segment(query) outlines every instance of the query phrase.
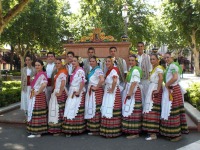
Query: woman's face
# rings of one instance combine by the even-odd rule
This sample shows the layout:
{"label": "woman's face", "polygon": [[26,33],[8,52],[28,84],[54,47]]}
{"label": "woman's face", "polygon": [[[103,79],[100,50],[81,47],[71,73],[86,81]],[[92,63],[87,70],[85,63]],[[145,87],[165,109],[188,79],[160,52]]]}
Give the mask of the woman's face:
{"label": "woman's face", "polygon": [[30,57],[26,57],[25,60],[25,62],[27,66],[31,66],[32,62],[31,58]]}
{"label": "woman's face", "polygon": [[160,64],[159,63],[159,61],[155,55],[151,55],[150,57],[150,61],[153,66]]}
{"label": "woman's face", "polygon": [[35,62],[35,68],[37,72],[38,72],[42,71],[43,67],[39,62]]}
{"label": "woman's face", "polygon": [[170,54],[166,54],[164,55],[165,61],[168,65],[169,64],[174,61],[173,60],[173,59]]}
{"label": "woman's face", "polygon": [[62,68],[63,68],[62,62],[60,60],[56,60],[56,67],[58,70]]}
{"label": "woman's face", "polygon": [[107,58],[106,61],[106,67],[108,68],[112,68],[113,67],[113,63],[111,59],[109,58]]}
{"label": "woman's face", "polygon": [[135,57],[129,57],[129,65],[132,67],[136,66],[137,63]]}
{"label": "woman's face", "polygon": [[90,66],[93,68],[97,66],[97,62],[94,58],[90,58]]}
{"label": "woman's face", "polygon": [[77,58],[75,57],[73,57],[73,59],[72,63],[73,67],[77,68],[75,67],[79,66],[79,63]]}

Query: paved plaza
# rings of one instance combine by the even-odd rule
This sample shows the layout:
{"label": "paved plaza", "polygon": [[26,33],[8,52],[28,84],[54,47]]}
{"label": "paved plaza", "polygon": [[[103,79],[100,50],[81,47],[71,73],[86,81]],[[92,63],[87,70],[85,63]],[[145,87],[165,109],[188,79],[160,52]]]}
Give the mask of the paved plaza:
{"label": "paved plaza", "polygon": [[[0,115],[0,150],[177,150],[200,150],[200,133],[195,130],[192,130],[194,125],[190,118],[187,116],[188,125],[190,126],[190,133],[187,135],[183,135],[182,141],[176,142],[171,142],[167,140],[162,137],[158,137],[158,139],[153,141],[145,141],[145,134],[142,134],[140,138],[130,140],[126,139],[124,135],[120,137],[111,139],[107,139],[100,136],[90,136],[85,133],[84,134],[67,138],[63,135],[57,136],[53,136],[49,134],[44,135],[40,138],[30,139],[27,138],[26,126],[24,122],[25,117],[23,112],[18,109],[13,110]],[[184,88],[188,87],[190,83],[195,82],[200,82],[200,77],[195,77],[191,74],[184,74],[183,78],[180,83]]]}

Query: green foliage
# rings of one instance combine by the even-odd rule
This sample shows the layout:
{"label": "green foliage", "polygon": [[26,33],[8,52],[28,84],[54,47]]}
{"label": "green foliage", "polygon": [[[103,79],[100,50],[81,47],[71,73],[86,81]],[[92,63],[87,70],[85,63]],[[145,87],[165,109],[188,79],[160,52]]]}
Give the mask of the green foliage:
{"label": "green foliage", "polygon": [[[72,20],[69,27],[76,39],[80,39],[81,36],[86,35],[93,29],[96,27],[100,27],[106,35],[112,35],[117,41],[121,41],[121,36],[124,35],[125,28],[124,25],[124,21],[122,17],[122,6],[125,1],[121,0],[81,0],[80,3],[81,7],[81,11],[80,14],[71,16],[70,20]],[[128,35],[130,39],[130,40],[135,46],[138,41],[143,41],[150,42],[151,36],[149,32],[152,26],[151,26],[149,17],[152,13],[149,10],[149,6],[137,0],[129,0],[127,1],[129,9],[128,17],[129,15],[128,31]]]}
{"label": "green foliage", "polygon": [[[14,49],[17,54],[21,56],[25,56],[27,52],[31,52],[33,54],[39,53],[42,48],[47,50],[56,52],[61,53],[60,49],[62,37],[69,35],[68,26],[68,22],[67,17],[70,15],[69,10],[69,5],[67,1],[55,0],[46,1],[40,0],[31,1],[24,11],[14,19],[4,31],[1,36],[1,40],[3,43],[7,43],[13,46],[18,45],[18,47]],[[10,3],[8,1],[3,3],[9,8],[12,4],[11,0]],[[23,46],[26,44],[28,46]]]}
{"label": "green foliage", "polygon": [[199,110],[200,110],[200,82],[195,82],[197,83],[192,83],[188,89],[187,90],[187,95],[186,100]]}
{"label": "green foliage", "polygon": [[20,101],[21,95],[21,82],[19,81],[3,81],[3,89],[1,93],[0,91],[0,107],[4,107],[9,105]]}

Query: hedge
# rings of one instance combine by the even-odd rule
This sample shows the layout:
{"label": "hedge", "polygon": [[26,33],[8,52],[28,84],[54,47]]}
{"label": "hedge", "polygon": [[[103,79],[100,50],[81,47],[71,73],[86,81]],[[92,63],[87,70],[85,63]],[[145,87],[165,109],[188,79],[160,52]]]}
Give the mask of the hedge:
{"label": "hedge", "polygon": [[9,105],[20,101],[21,97],[21,82],[19,81],[3,81],[2,86],[3,84],[2,92],[0,92],[0,107],[4,107]]}
{"label": "hedge", "polygon": [[187,101],[195,107],[200,111],[200,82],[194,82],[196,83],[192,83],[187,90],[187,95],[186,93],[185,100]]}

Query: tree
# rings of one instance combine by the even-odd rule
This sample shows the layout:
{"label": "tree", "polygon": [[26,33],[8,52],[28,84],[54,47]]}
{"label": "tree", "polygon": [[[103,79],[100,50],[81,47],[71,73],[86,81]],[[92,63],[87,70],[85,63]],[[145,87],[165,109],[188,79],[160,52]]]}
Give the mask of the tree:
{"label": "tree", "polygon": [[38,54],[42,48],[50,51],[59,52],[62,38],[68,34],[67,28],[68,24],[66,17],[70,15],[69,10],[69,4],[59,0],[53,0],[49,1],[36,1],[30,2],[29,6],[17,17],[15,19],[4,31],[1,38],[2,42],[6,42],[15,48],[15,52],[19,55],[21,62],[21,67],[25,66],[24,65],[24,58],[28,52],[33,52],[36,54]]}
{"label": "tree", "polygon": [[3,17],[3,12],[2,1],[5,2],[2,0],[0,0],[0,35],[3,31],[3,30],[16,15],[21,12],[28,3],[30,0],[22,0],[19,2],[6,13],[5,14]]}
{"label": "tree", "polygon": [[[121,41],[121,37],[124,33],[124,22],[122,16],[122,11],[121,13],[122,6],[125,1],[123,0],[82,0],[80,1],[81,9],[81,13],[75,16],[72,16],[72,20],[73,20],[70,24],[70,28],[71,28],[73,32],[71,33],[76,33],[75,37],[78,39],[82,36],[87,34],[92,29],[96,27],[101,27],[106,34],[107,35],[111,35],[115,37],[118,41]],[[151,14],[147,5],[143,3],[139,0],[127,0],[128,5],[129,9],[129,14],[128,36],[130,37],[130,41],[135,45],[138,41],[150,41],[151,37],[151,35],[149,32],[150,27],[151,29],[151,25],[149,21],[149,17]]]}
{"label": "tree", "polygon": [[[180,36],[178,39],[186,45],[184,46],[190,46],[194,55],[194,61],[195,75],[199,76],[200,75],[199,64],[199,60],[200,40],[200,1],[196,0],[190,0],[186,1],[178,0],[170,0],[170,1],[164,3],[164,11],[165,19],[168,20],[168,28],[173,29],[175,29],[170,33],[174,32],[173,33]],[[174,44],[178,43],[178,41],[175,43]]]}

